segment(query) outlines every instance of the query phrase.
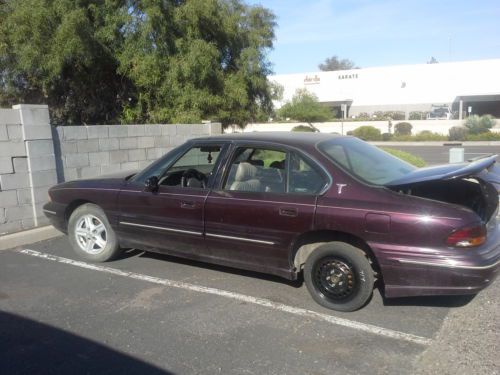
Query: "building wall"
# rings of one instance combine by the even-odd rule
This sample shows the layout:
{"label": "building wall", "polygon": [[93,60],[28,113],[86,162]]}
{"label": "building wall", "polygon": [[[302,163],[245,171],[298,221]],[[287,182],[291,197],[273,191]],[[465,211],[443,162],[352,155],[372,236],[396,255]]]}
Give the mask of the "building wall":
{"label": "building wall", "polygon": [[221,123],[205,124],[109,125],[51,127],[47,105],[17,105],[10,109],[0,109],[0,235],[48,224],[42,209],[48,198],[47,192],[50,186],[60,182],[97,176],[123,170],[135,170],[143,168],[173,148],[192,138],[221,133]]}

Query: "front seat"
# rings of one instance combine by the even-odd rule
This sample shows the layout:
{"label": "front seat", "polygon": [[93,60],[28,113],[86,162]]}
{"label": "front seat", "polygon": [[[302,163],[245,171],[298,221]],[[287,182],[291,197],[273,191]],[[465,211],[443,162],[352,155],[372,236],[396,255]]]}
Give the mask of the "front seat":
{"label": "front seat", "polygon": [[241,162],[238,166],[236,172],[234,182],[230,185],[230,190],[245,191],[250,191],[257,192],[262,191],[262,186],[260,181],[256,178],[257,172],[257,168],[253,165],[247,162]]}

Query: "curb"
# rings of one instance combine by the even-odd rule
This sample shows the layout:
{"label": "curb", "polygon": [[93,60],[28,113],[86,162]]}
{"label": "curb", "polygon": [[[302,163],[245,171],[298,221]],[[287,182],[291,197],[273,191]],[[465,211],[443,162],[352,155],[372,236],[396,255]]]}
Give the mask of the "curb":
{"label": "curb", "polygon": [[63,235],[63,233],[59,231],[52,226],[46,226],[15,233],[4,235],[0,237],[0,250],[4,250],[37,242],[45,240]]}

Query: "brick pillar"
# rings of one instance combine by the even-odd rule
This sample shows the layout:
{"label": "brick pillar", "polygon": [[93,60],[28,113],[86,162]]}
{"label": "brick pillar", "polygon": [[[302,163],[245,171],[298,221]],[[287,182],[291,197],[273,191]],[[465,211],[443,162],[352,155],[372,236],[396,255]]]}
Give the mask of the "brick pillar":
{"label": "brick pillar", "polygon": [[42,207],[48,200],[48,188],[57,183],[57,176],[53,141],[48,109],[48,105],[35,105],[19,104],[12,107],[19,110],[22,129],[22,135],[25,146],[27,159],[27,167],[29,182],[29,192],[31,197],[32,215],[32,222],[34,227],[46,224],[47,221],[43,213]]}

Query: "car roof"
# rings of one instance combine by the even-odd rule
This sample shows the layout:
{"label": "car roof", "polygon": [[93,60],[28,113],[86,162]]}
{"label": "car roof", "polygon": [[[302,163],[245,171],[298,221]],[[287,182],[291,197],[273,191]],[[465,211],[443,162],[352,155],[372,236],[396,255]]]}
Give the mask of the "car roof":
{"label": "car roof", "polygon": [[192,141],[203,141],[207,140],[214,141],[255,141],[279,143],[282,144],[295,146],[314,145],[321,141],[342,137],[341,135],[325,133],[301,132],[296,132],[276,131],[274,132],[257,132],[235,133],[231,133],[207,137],[196,138]]}

